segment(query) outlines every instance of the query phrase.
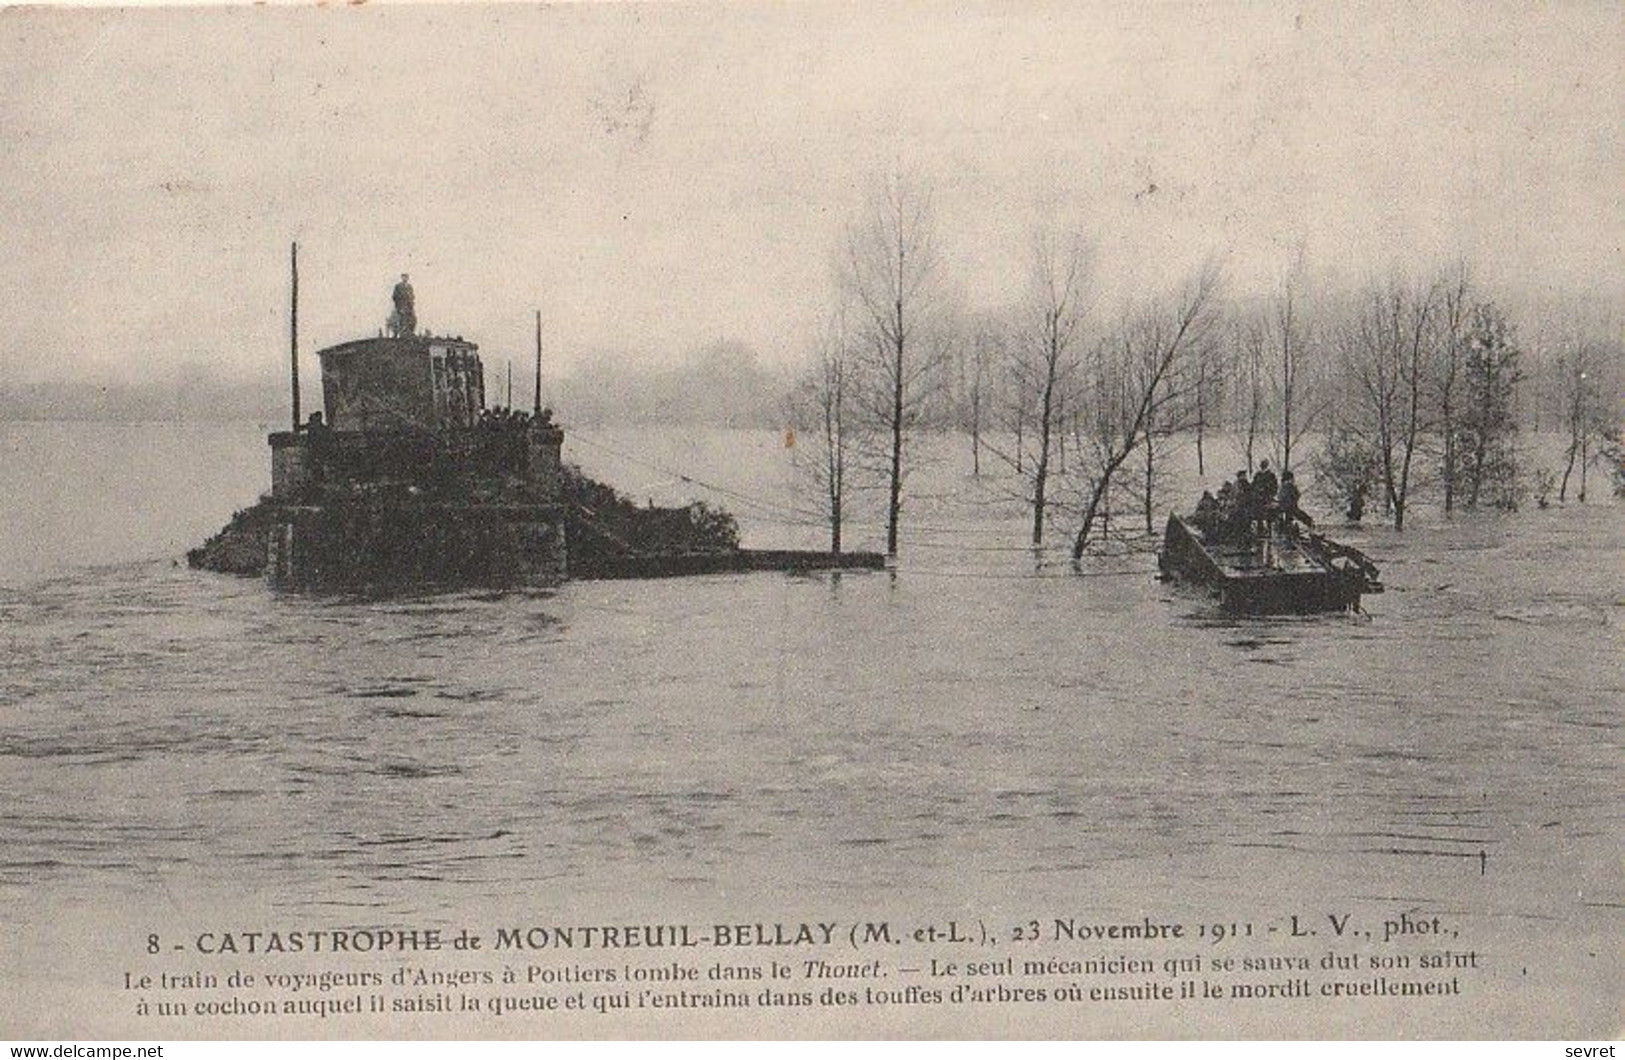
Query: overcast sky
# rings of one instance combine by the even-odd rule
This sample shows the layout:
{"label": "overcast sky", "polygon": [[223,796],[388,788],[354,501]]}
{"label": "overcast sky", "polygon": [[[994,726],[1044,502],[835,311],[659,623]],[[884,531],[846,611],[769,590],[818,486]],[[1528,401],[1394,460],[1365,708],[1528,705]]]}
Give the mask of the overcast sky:
{"label": "overcast sky", "polygon": [[0,191],[2,366],[8,379],[131,377],[199,361],[242,375],[285,359],[288,242],[300,241],[304,350],[377,331],[398,273],[411,272],[423,325],[476,339],[488,354],[529,356],[533,308],[542,310],[551,365],[613,355],[661,363],[714,340],[745,340],[772,362],[795,356],[829,296],[833,246],[873,175],[900,166],[932,179],[945,269],[970,307],[998,307],[1019,283],[1035,223],[1081,224],[1100,248],[1100,274],[1115,292],[1152,288],[1219,251],[1239,291],[1271,283],[1301,251],[1315,267],[1354,278],[1466,256],[1489,283],[1625,300],[1625,4],[1435,5],[975,4],[334,8],[0,13]]}

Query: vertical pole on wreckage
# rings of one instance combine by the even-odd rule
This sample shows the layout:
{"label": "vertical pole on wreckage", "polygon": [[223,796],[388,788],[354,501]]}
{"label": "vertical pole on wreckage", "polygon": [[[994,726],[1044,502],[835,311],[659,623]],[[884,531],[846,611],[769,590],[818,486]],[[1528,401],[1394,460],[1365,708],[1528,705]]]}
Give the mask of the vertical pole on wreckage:
{"label": "vertical pole on wreckage", "polygon": [[541,381],[541,316],[538,308],[535,313],[535,362],[533,392],[533,416],[539,416],[541,411],[540,389]]}
{"label": "vertical pole on wreckage", "polygon": [[298,349],[298,270],[297,241],[291,244],[291,287],[290,334],[291,404],[292,428],[296,432],[300,429],[301,419]]}

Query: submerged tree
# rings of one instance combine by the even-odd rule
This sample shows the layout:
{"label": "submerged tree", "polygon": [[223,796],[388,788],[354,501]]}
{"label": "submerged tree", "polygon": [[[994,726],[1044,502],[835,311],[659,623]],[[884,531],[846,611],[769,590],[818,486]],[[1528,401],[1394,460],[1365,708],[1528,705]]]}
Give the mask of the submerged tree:
{"label": "submerged tree", "polygon": [[930,189],[912,179],[894,175],[873,187],[862,214],[848,228],[843,272],[845,284],[859,312],[864,335],[858,347],[863,364],[862,383],[856,395],[859,411],[878,426],[886,441],[884,457],[887,488],[887,554],[897,555],[906,471],[905,445],[919,421],[931,387],[938,383],[938,368],[946,349],[940,329],[934,332],[937,261]]}
{"label": "submerged tree", "polygon": [[1317,491],[1352,521],[1361,521],[1372,488],[1377,479],[1377,464],[1375,452],[1360,435],[1341,426],[1334,421],[1324,444],[1314,458],[1313,467]]}
{"label": "submerged tree", "polygon": [[1318,429],[1324,412],[1322,336],[1316,326],[1302,270],[1294,269],[1266,298],[1241,304],[1234,310],[1227,331],[1228,358],[1222,370],[1229,380],[1231,421],[1246,469],[1252,472],[1264,447],[1281,470],[1292,470],[1298,461],[1305,437]]}
{"label": "submerged tree", "polygon": [[1602,439],[1601,454],[1609,470],[1613,484],[1613,493],[1615,497],[1625,497],[1625,431],[1615,428],[1606,433]]}
{"label": "submerged tree", "polygon": [[1454,509],[1462,478],[1461,453],[1467,440],[1461,418],[1462,388],[1468,349],[1472,312],[1468,274],[1465,267],[1459,267],[1451,281],[1442,287],[1438,320],[1438,335],[1429,378],[1438,421],[1438,431],[1441,447],[1441,479],[1444,511],[1450,514]]}
{"label": "submerged tree", "polygon": [[1565,465],[1559,488],[1559,502],[1565,502],[1573,473],[1578,469],[1580,474],[1577,497],[1583,504],[1587,499],[1588,467],[1618,428],[1604,397],[1603,375],[1608,365],[1618,369],[1618,347],[1609,348],[1594,340],[1581,340],[1574,343],[1559,356],[1555,367],[1564,425],[1568,440]]}
{"label": "submerged tree", "polygon": [[1518,428],[1515,413],[1516,388],[1520,380],[1519,352],[1513,340],[1511,328],[1498,308],[1491,303],[1481,303],[1473,307],[1463,366],[1464,393],[1457,431],[1459,442],[1456,457],[1467,508],[1476,508],[1484,499],[1497,508],[1510,509],[1518,506],[1519,472],[1516,444]]}
{"label": "submerged tree", "polygon": [[1265,363],[1268,340],[1262,315],[1243,311],[1230,322],[1231,358],[1234,370],[1232,405],[1238,418],[1237,427],[1240,433],[1245,467],[1250,473],[1255,466],[1256,452],[1266,420],[1266,374]]}
{"label": "submerged tree", "polygon": [[846,315],[844,310],[836,314],[814,350],[813,360],[798,382],[790,397],[791,424],[799,435],[813,438],[812,455],[803,461],[800,448],[796,449],[798,467],[817,485],[828,526],[831,552],[839,554],[843,547],[843,532],[849,489],[849,468],[857,430],[851,414],[852,361],[848,346]]}
{"label": "submerged tree", "polygon": [[1295,454],[1304,435],[1315,428],[1321,409],[1314,395],[1314,365],[1315,337],[1302,288],[1302,277],[1295,275],[1286,280],[1272,295],[1265,324],[1265,331],[1269,339],[1266,373],[1270,386],[1272,439],[1275,458],[1282,472],[1293,470]]}
{"label": "submerged tree", "polygon": [[1215,342],[1204,342],[1196,350],[1190,370],[1194,377],[1190,385],[1190,404],[1188,420],[1194,433],[1195,450],[1199,476],[1206,477],[1207,436],[1212,424],[1222,422],[1224,410],[1223,392],[1220,382],[1223,376],[1221,347]]}
{"label": "submerged tree", "polygon": [[967,337],[955,347],[952,378],[954,389],[952,420],[970,437],[973,476],[981,476],[984,437],[989,427],[995,388],[994,367],[1001,344],[1000,327],[993,319],[985,318],[969,324]]}
{"label": "submerged tree", "polygon": [[1031,544],[1042,545],[1050,488],[1066,396],[1077,384],[1082,324],[1087,303],[1085,280],[1087,253],[1082,241],[1074,235],[1057,244],[1047,233],[1039,232],[1033,239],[1031,272],[1027,297],[1018,315],[1012,345],[1018,399],[1031,404],[1030,414],[1018,413],[1018,422],[1030,422],[1034,433],[1032,459],[1025,466],[1032,514]]}
{"label": "submerged tree", "polygon": [[[1129,498],[1139,505],[1144,531],[1148,536],[1156,534],[1156,515],[1164,481],[1164,458],[1173,452],[1179,433],[1190,429],[1190,423],[1184,418],[1193,397],[1174,381],[1165,384],[1169,391],[1168,401],[1155,402],[1145,421],[1137,471],[1128,485]],[[1200,355],[1193,349],[1192,359]]]}
{"label": "submerged tree", "polygon": [[1096,344],[1077,419],[1079,463],[1084,467],[1082,518],[1072,548],[1073,559],[1080,559],[1097,531],[1097,522],[1108,509],[1111,491],[1124,464],[1147,439],[1164,412],[1184,396],[1178,382],[1190,376],[1179,371],[1184,360],[1205,342],[1212,326],[1220,279],[1217,268],[1208,266],[1164,305],[1153,306],[1127,319],[1115,333]]}
{"label": "submerged tree", "polygon": [[1433,347],[1439,299],[1437,286],[1420,287],[1395,282],[1367,291],[1345,321],[1338,339],[1348,408],[1341,423],[1374,452],[1384,507],[1393,517],[1395,530],[1403,530],[1414,481],[1413,474],[1429,425],[1429,408],[1426,399],[1426,374]]}

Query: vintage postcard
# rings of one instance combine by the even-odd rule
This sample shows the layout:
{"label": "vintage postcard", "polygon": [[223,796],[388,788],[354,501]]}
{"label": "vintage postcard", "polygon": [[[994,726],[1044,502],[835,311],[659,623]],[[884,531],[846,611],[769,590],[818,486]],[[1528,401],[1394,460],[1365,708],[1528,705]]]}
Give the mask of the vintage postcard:
{"label": "vintage postcard", "polygon": [[1620,196],[1625,164],[1625,12],[1615,4],[813,3],[314,5],[0,11],[0,302],[0,1036],[17,1041],[323,1038],[1612,1038],[1622,1014],[1621,712],[1625,704],[1625,361]]}

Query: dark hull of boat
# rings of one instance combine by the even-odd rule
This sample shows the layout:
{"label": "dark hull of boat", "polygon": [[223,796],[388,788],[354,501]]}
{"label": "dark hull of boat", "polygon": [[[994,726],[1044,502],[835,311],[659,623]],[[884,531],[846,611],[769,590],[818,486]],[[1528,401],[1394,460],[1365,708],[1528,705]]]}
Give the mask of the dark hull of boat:
{"label": "dark hull of boat", "polygon": [[1327,549],[1342,549],[1318,539],[1279,539],[1268,558],[1253,548],[1230,548],[1208,544],[1194,527],[1175,514],[1169,518],[1159,562],[1164,575],[1207,589],[1226,611],[1243,614],[1310,614],[1358,609],[1364,593],[1382,591],[1373,570],[1338,566]]}

